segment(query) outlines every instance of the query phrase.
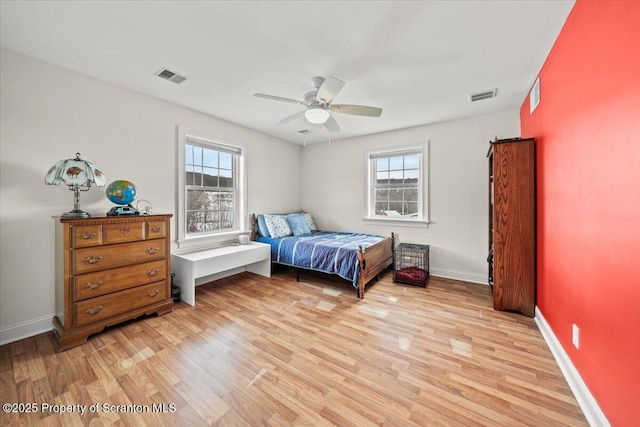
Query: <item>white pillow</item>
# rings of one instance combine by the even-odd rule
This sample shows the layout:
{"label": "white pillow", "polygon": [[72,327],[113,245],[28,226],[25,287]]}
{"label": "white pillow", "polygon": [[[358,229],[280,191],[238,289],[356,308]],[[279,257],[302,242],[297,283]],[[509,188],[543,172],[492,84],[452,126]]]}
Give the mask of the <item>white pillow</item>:
{"label": "white pillow", "polygon": [[282,215],[271,215],[265,214],[264,217],[267,228],[271,237],[274,238],[289,236],[293,234],[288,222],[286,216]]}
{"label": "white pillow", "polygon": [[310,214],[308,213],[304,213],[306,219],[308,224],[311,231],[317,231],[317,229],[316,225],[313,220]]}

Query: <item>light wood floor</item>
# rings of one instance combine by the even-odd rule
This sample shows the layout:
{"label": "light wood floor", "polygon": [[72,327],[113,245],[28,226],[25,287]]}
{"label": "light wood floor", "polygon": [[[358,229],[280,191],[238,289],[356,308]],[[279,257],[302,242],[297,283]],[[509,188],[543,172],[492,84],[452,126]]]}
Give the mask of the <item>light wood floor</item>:
{"label": "light wood floor", "polygon": [[[162,426],[166,425],[283,426],[293,425],[384,426],[582,426],[588,424],[533,320],[517,314],[493,311],[489,287],[431,277],[426,289],[393,283],[389,272],[366,290],[364,300],[358,300],[352,287],[346,281],[304,272],[298,284],[293,273],[280,270],[270,279],[245,273],[197,288],[196,308],[179,303],[172,314],[133,321],[91,337],[85,345],[58,354],[51,332],[0,347],[0,401],[34,403],[38,413],[0,413],[1,425],[73,425]],[[81,416],[76,406],[61,415],[45,411],[46,405],[88,405]],[[164,404],[164,412],[153,405]]]}

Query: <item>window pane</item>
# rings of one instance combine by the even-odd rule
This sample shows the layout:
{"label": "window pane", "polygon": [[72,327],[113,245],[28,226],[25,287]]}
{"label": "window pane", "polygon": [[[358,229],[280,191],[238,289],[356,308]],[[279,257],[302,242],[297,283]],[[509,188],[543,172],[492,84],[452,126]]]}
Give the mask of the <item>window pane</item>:
{"label": "window pane", "polygon": [[224,229],[228,229],[233,227],[234,218],[233,211],[221,211],[220,214],[221,228]]}
{"label": "window pane", "polygon": [[206,227],[207,231],[212,231],[219,230],[220,228],[220,213],[216,211],[214,212],[207,212],[205,219]]}
{"label": "window pane", "polygon": [[204,219],[201,211],[186,211],[186,223],[187,233],[196,233],[204,231]]}
{"label": "window pane", "polygon": [[400,188],[393,188],[389,190],[389,200],[392,201],[402,201],[403,199],[403,190]]}
{"label": "window pane", "polygon": [[389,183],[388,178],[388,174],[390,174],[386,171],[382,172],[377,172],[376,185],[385,185]]}
{"label": "window pane", "polygon": [[398,216],[402,215],[403,202],[401,201],[397,201],[395,202],[391,202],[389,203],[388,214],[391,215]]}
{"label": "window pane", "polygon": [[390,169],[393,170],[399,170],[403,169],[403,162],[404,156],[395,156],[389,158],[390,165]]}
{"label": "window pane", "polygon": [[389,170],[389,159],[387,158],[379,158],[375,160],[376,164],[376,170],[379,171],[384,171]]}
{"label": "window pane", "polygon": [[403,215],[409,216],[413,216],[417,215],[418,211],[418,206],[417,202],[405,202],[404,205],[404,210]]}
{"label": "window pane", "polygon": [[233,193],[229,192],[221,192],[220,194],[219,192],[220,198],[219,202],[220,204],[220,209],[223,210],[228,210],[230,211],[234,209],[234,197]]}
{"label": "window pane", "polygon": [[216,151],[211,149],[205,148],[204,151],[203,165],[205,166],[214,167],[218,167],[218,151]]}
{"label": "window pane", "polygon": [[203,181],[203,185],[207,187],[218,187],[219,183],[218,176],[218,169],[210,168],[205,166],[204,170]]}
{"label": "window pane", "polygon": [[198,165],[202,165],[202,148],[197,146],[193,146],[193,164]]}
{"label": "window pane", "polygon": [[403,171],[401,170],[394,170],[389,172],[390,176],[390,183],[393,184],[398,184],[402,182],[403,178]]}
{"label": "window pane", "polygon": [[188,144],[186,145],[185,146],[185,163],[188,164],[193,164],[193,146]]}
{"label": "window pane", "polygon": [[378,200],[382,202],[386,200],[389,200],[389,190],[385,188],[386,189],[377,189],[376,192],[376,200]]}
{"label": "window pane", "polygon": [[404,156],[404,168],[407,169],[418,169],[419,167],[419,156],[420,155],[416,154],[414,155],[410,155]]}
{"label": "window pane", "polygon": [[185,165],[185,182],[187,186],[189,186],[194,185],[193,166],[189,165]]}
{"label": "window pane", "polygon": [[220,181],[219,186],[225,188],[231,188],[235,187],[233,179],[233,172],[230,170],[220,169],[219,171]]}
{"label": "window pane", "polygon": [[192,185],[201,186],[202,184],[202,168],[199,166],[195,166],[193,167],[192,178]]}
{"label": "window pane", "polygon": [[388,210],[388,204],[385,202],[376,202],[375,207],[376,215],[386,215],[386,211]]}
{"label": "window pane", "polygon": [[404,183],[407,184],[416,184],[418,183],[419,171],[418,169],[410,169],[404,171]]}
{"label": "window pane", "polygon": [[187,210],[199,210],[203,208],[203,198],[204,192],[195,190],[187,190],[187,194],[186,207]]}
{"label": "window pane", "polygon": [[417,202],[418,200],[418,189],[416,188],[405,188],[404,191],[403,200],[411,202]]}
{"label": "window pane", "polygon": [[219,167],[224,169],[228,169],[231,170],[232,168],[232,155],[228,153],[219,152],[219,161],[220,159]]}
{"label": "window pane", "polygon": [[218,192],[211,191],[207,191],[206,194],[207,196],[206,201],[203,206],[203,208],[207,211],[211,211],[218,210],[219,208],[219,197]]}

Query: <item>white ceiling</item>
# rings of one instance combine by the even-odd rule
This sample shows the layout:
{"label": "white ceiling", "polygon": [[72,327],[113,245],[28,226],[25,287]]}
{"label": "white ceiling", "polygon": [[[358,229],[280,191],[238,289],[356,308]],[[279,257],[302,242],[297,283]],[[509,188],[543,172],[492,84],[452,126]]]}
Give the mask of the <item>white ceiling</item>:
{"label": "white ceiling", "polygon": [[[2,47],[250,128],[296,144],[326,142],[330,135],[322,125],[311,125],[303,118],[278,127],[274,123],[304,108],[298,105],[252,97],[257,92],[302,100],[305,92],[313,89],[312,76],[334,76],[346,82],[334,103],[370,105],[384,109],[380,118],[332,113],[343,130],[330,136],[334,140],[467,117],[520,107],[573,5],[574,1],[166,1],[0,1],[0,40]],[[164,67],[189,78],[179,86],[153,75]],[[495,98],[471,103],[468,94],[498,88]],[[306,129],[313,132],[305,137],[298,132]]]}

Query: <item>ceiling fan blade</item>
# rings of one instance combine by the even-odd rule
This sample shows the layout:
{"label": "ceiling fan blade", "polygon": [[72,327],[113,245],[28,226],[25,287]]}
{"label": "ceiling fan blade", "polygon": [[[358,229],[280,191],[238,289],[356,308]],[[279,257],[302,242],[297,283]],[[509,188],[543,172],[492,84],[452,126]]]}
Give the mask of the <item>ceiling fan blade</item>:
{"label": "ceiling fan blade", "polygon": [[303,116],[304,116],[305,111],[303,110],[285,118],[274,124],[278,126],[289,123]]}
{"label": "ceiling fan blade", "polygon": [[335,119],[331,116],[325,121],[324,125],[325,127],[329,132],[334,133],[341,131],[340,127]]}
{"label": "ceiling fan blade", "polygon": [[334,77],[326,77],[318,89],[316,99],[320,104],[327,104],[340,92],[343,87],[345,83],[342,81]]}
{"label": "ceiling fan blade", "polygon": [[378,117],[382,114],[382,109],[377,107],[364,106],[360,105],[338,104],[333,104],[330,108],[331,111],[340,112],[340,113],[357,115],[373,117]]}
{"label": "ceiling fan blade", "polygon": [[253,96],[267,99],[286,102],[293,103],[301,105],[306,105],[304,102],[288,98],[270,95],[259,93],[255,93]]}

